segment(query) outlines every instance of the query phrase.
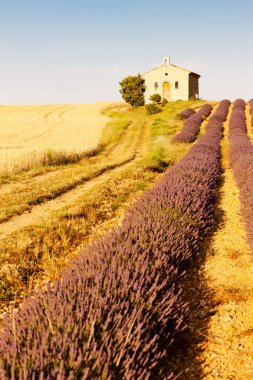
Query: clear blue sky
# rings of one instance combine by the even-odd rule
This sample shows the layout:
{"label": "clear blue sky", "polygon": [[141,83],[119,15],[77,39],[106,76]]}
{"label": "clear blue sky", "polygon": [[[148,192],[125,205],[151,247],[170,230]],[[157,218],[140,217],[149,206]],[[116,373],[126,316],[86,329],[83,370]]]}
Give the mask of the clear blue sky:
{"label": "clear blue sky", "polygon": [[160,64],[164,56],[171,56],[171,62],[200,74],[200,96],[205,99],[237,98],[242,96],[246,101],[253,96],[253,51],[252,47],[253,25],[253,1],[215,0],[173,0],[4,0],[0,0],[0,104],[73,103],[121,100],[118,82],[125,76],[144,72]]}

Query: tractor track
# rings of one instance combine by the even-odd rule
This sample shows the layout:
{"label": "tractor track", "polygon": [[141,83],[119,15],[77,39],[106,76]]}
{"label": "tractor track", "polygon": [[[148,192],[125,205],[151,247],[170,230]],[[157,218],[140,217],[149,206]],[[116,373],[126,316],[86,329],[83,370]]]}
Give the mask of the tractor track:
{"label": "tractor track", "polygon": [[[147,148],[143,146],[144,136],[147,132],[146,123],[141,116],[139,117],[129,123],[127,128],[135,128],[137,123],[141,123],[140,129],[133,144],[131,153],[128,157],[117,163],[111,163],[111,157],[119,155],[128,148],[129,142],[128,132],[126,130],[122,136],[122,141],[107,154],[106,161],[109,163],[103,167],[91,176],[92,177],[82,179],[66,187],[63,187],[53,194],[44,195],[36,199],[36,204],[31,204],[21,213],[19,215],[11,216],[4,220],[0,225],[0,239],[4,239],[5,237],[18,230],[26,227],[32,224],[41,223],[42,219],[47,218],[51,212],[54,212],[75,201],[86,192],[91,191],[93,187],[104,182],[117,173],[129,167],[137,160],[141,158],[143,150]],[[46,176],[52,177],[53,173],[48,173],[41,176],[44,180]],[[15,189],[15,184],[11,184],[12,191]],[[36,182],[41,179],[40,178],[36,178]],[[7,189],[3,189],[2,190],[7,191]]]}

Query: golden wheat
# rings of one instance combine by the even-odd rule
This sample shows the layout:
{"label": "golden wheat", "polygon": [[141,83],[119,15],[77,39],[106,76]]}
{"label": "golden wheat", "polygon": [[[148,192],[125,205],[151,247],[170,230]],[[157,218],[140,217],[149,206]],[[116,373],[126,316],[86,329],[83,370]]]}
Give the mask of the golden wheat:
{"label": "golden wheat", "polygon": [[95,104],[67,105],[14,106],[4,106],[0,107],[0,134],[1,138],[0,147],[0,175],[9,175],[26,170],[34,166],[47,164],[51,159],[56,157],[60,160],[69,155],[74,153],[79,154],[88,150],[94,149],[98,146],[101,136],[102,131],[109,118],[101,113],[104,109],[115,104],[111,103],[97,103]]}

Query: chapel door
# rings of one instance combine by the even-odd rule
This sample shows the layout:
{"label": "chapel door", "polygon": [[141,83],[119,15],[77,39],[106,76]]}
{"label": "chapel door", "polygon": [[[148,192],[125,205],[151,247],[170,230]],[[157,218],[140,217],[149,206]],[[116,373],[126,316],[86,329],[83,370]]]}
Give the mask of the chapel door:
{"label": "chapel door", "polygon": [[170,84],[168,82],[164,82],[166,83],[163,83],[163,99],[166,99],[168,102],[170,99]]}

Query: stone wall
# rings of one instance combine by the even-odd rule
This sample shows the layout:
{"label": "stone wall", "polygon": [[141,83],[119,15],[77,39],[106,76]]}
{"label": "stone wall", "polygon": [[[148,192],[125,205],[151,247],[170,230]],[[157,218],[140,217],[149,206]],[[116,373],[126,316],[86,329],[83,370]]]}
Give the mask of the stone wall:
{"label": "stone wall", "polygon": [[[145,93],[145,103],[150,103],[149,97],[153,94],[158,93],[163,97],[163,84],[167,81],[170,85],[170,100],[174,101],[177,100],[188,100],[189,96],[189,73],[188,71],[169,64],[164,64],[160,66],[143,74],[145,81],[146,90]],[[178,82],[178,88],[176,88],[176,82]],[[159,84],[155,89],[155,83]]]}

